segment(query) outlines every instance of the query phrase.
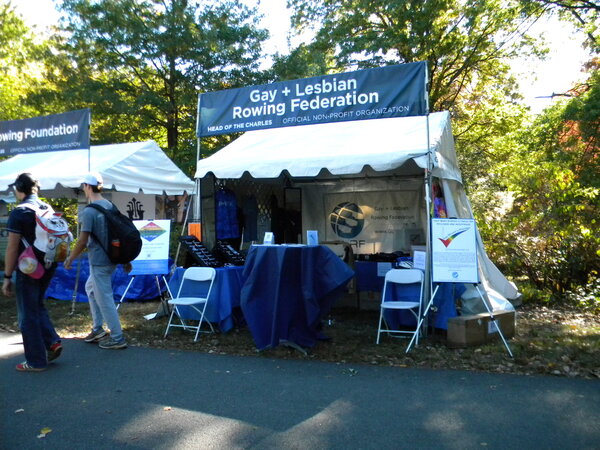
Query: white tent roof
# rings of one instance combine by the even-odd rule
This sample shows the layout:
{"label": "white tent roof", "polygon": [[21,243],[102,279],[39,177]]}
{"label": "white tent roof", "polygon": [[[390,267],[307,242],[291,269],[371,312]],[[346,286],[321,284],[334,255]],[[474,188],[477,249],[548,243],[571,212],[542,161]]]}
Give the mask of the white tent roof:
{"label": "white tent roof", "polygon": [[[412,160],[421,170],[427,166],[427,117],[394,118],[318,124],[261,130],[247,132],[227,146],[210,157],[198,161],[196,178],[201,178],[211,171],[217,178],[241,178],[246,171],[254,178],[276,178],[285,170],[293,177],[316,177],[322,169],[327,169],[332,175],[352,175],[361,173],[366,166],[378,172],[397,169]],[[448,111],[429,114],[430,148],[436,152],[434,175],[461,182],[461,176],[457,165]]]}
{"label": "white tent roof", "polygon": [[[145,142],[92,146],[89,153],[91,170],[98,172],[103,176],[105,189],[136,193],[177,195],[193,191],[194,182],[177,167],[154,141]],[[0,191],[6,191],[20,173],[31,172],[40,182],[42,193],[63,188],[79,188],[84,175],[88,172],[88,150],[70,150],[17,155],[0,163]]]}

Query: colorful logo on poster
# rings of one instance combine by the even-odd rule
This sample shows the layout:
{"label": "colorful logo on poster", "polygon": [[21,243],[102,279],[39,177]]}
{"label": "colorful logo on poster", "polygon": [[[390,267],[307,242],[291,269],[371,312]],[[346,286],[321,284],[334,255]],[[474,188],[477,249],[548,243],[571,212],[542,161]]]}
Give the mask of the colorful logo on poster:
{"label": "colorful logo on poster", "polygon": [[454,239],[458,236],[464,232],[469,230],[468,226],[467,228],[461,229],[452,233],[448,235],[444,238],[438,238],[443,244],[446,248],[451,244]]}
{"label": "colorful logo on poster", "polygon": [[360,207],[354,203],[344,202],[339,204],[334,208],[329,217],[330,224],[335,234],[342,238],[351,239],[359,235],[363,229],[364,225],[364,214]]}
{"label": "colorful logo on poster", "polygon": [[153,222],[150,222],[144,226],[139,230],[142,238],[150,242],[159,237],[167,231]]}

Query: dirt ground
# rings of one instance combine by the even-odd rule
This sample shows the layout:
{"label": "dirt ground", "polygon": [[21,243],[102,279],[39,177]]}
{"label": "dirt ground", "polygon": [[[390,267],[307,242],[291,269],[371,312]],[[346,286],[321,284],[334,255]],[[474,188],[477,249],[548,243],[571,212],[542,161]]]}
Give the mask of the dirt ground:
{"label": "dirt ground", "polygon": [[[379,345],[375,344],[377,330],[378,312],[344,308],[333,309],[327,321],[323,322],[323,333],[330,339],[319,342],[305,354],[292,348],[282,346],[258,352],[247,328],[242,325],[227,333],[205,334],[194,344],[192,334],[178,329],[171,331],[167,339],[163,338],[167,321],[166,316],[147,321],[143,315],[158,312],[160,301],[124,303],[119,310],[129,345],[162,348],[173,348],[217,354],[244,355],[256,355],[269,358],[304,359],[356,364],[357,370],[362,364],[404,367],[418,367],[496,372],[530,375],[539,374],[600,379],[600,315],[565,309],[554,309],[542,306],[522,306],[517,309],[516,334],[508,342],[514,357],[510,358],[506,349],[501,341],[491,342],[480,346],[456,349],[448,348],[444,331],[435,330],[409,353],[405,353],[408,340],[383,336]],[[53,300],[48,300],[47,305],[58,332],[63,338],[81,338],[89,332],[90,322],[88,304]],[[17,331],[16,311],[14,299],[1,298],[0,303],[0,331]]]}

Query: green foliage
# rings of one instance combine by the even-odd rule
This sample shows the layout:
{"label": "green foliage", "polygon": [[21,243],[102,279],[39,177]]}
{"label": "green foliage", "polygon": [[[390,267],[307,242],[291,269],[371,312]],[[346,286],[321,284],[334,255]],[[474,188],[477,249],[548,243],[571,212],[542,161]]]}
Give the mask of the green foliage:
{"label": "green foliage", "polygon": [[272,75],[273,80],[280,81],[291,80],[308,77],[319,76],[330,73],[336,66],[333,54],[329,49],[316,42],[311,44],[302,44],[296,48],[288,55],[283,56],[279,55],[275,55],[273,65],[270,71]]}
{"label": "green foliage", "polygon": [[600,277],[598,273],[591,274],[589,283],[584,285],[575,287],[564,296],[567,302],[581,309],[590,311],[596,313],[600,313]]}
{"label": "green foliage", "polygon": [[256,27],[257,19],[255,11],[234,0],[198,4],[184,0],[96,0],[64,0],[61,5],[64,14],[61,31],[53,39],[54,48],[48,57],[46,89],[40,91],[35,98],[39,105],[59,105],[63,109],[90,107],[92,111],[92,141],[97,144],[154,139],[175,162],[187,170],[196,156],[195,124],[198,93],[256,83],[262,44],[269,33]]}
{"label": "green foliage", "polygon": [[522,299],[523,303],[528,305],[535,304],[539,304],[544,305],[551,304],[553,299],[552,294],[549,290],[540,289],[527,282],[528,281],[524,279],[519,281],[519,290],[522,295]]}
{"label": "green foliage", "polygon": [[551,11],[556,11],[562,19],[569,21],[587,36],[586,42],[583,44],[598,54],[600,50],[600,41],[598,38],[598,33],[600,21],[600,3],[594,0],[522,0],[527,3],[529,2],[543,5]]}
{"label": "green foliage", "polygon": [[[548,109],[527,129],[519,137],[520,143],[502,169],[501,174],[514,200],[510,212],[484,224],[483,233],[493,238],[494,243],[489,248],[503,268],[514,275],[524,275],[537,289],[550,292],[554,301],[574,301],[573,295],[582,286],[594,286],[600,270],[600,228],[598,218],[600,207],[600,157],[599,153],[600,133],[600,115],[596,113],[600,105],[598,74],[596,70],[591,74],[586,92],[571,100]],[[596,289],[588,289],[593,298]]]}
{"label": "green foliage", "polygon": [[41,46],[35,43],[31,32],[12,6],[10,1],[0,1],[0,120],[11,120],[29,117],[35,114],[35,110],[29,109],[24,100],[30,87],[35,83],[36,77],[35,69]]}
{"label": "green foliage", "polygon": [[544,12],[544,8],[536,4],[523,5],[520,1],[480,0],[475,1],[443,0],[396,0],[392,1],[352,0],[289,0],[288,4],[294,9],[293,24],[300,29],[317,27],[316,43],[335,54],[338,70],[355,66],[361,68],[428,60],[430,75],[430,101],[432,110],[450,110],[464,99],[468,99],[483,86],[506,86],[510,84],[508,74],[508,61],[520,54],[527,53],[538,55],[542,52],[526,34],[528,26]]}
{"label": "green foliage", "polygon": [[344,70],[351,67],[362,68],[427,60],[430,76],[430,107],[431,111],[448,110],[452,112],[458,159],[463,173],[465,186],[476,199],[475,210],[486,211],[497,202],[493,193],[503,187],[496,167],[505,163],[515,143],[515,130],[523,129],[526,118],[525,108],[518,105],[517,82],[509,73],[509,63],[514,58],[525,55],[540,57],[546,52],[543,46],[527,34],[529,26],[546,12],[545,6],[535,3],[524,4],[518,0],[504,1],[496,0],[474,1],[444,0],[422,1],[312,0],[289,0],[289,4],[294,8],[293,24],[300,30],[313,26],[317,31],[316,38],[310,45],[318,50],[319,59],[328,54],[335,63],[330,70]]}

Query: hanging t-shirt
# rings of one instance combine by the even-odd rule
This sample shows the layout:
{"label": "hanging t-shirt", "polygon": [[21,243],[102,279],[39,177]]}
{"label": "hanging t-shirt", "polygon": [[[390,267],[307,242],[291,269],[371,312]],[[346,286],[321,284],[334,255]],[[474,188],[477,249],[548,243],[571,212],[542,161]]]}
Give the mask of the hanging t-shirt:
{"label": "hanging t-shirt", "polygon": [[235,239],[240,237],[240,232],[238,220],[237,201],[234,193],[227,189],[219,189],[216,194],[216,239]]}
{"label": "hanging t-shirt", "polygon": [[256,241],[258,237],[257,232],[257,226],[258,216],[259,210],[256,198],[253,196],[248,196],[243,199],[242,204],[242,210],[244,217],[244,242]]}

